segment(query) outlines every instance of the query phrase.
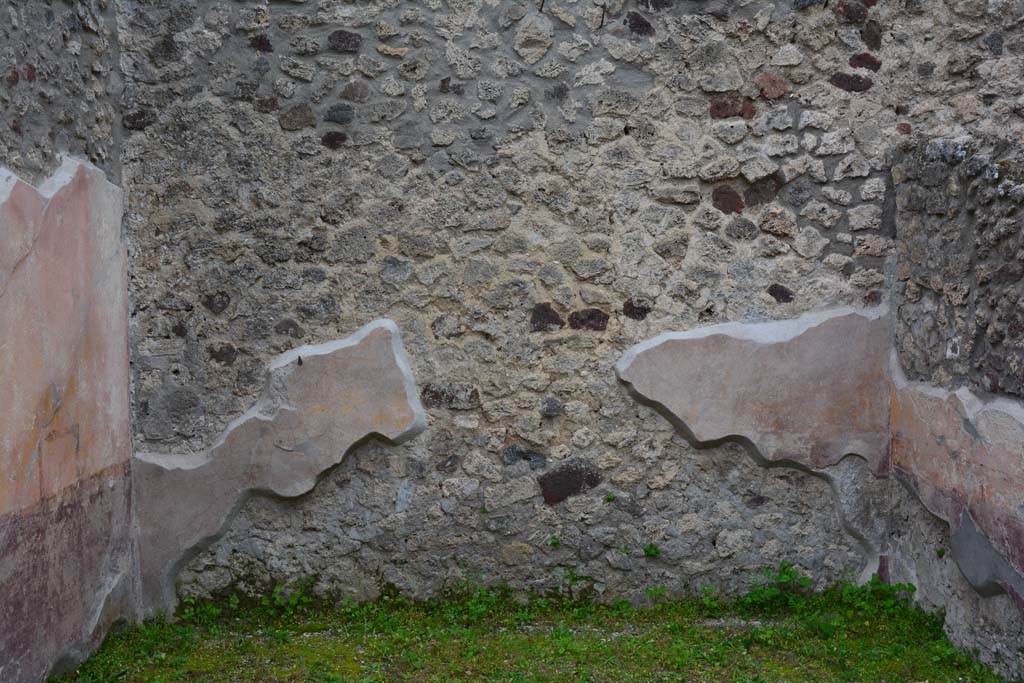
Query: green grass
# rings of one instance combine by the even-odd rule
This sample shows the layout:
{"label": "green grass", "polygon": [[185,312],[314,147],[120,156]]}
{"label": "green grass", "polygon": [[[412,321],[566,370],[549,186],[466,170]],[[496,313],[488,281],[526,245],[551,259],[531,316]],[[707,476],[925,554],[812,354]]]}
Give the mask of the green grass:
{"label": "green grass", "polygon": [[560,598],[517,600],[504,589],[469,589],[442,601],[412,602],[390,594],[375,603],[331,605],[309,600],[301,590],[281,591],[249,604],[231,598],[219,603],[186,603],[175,623],[154,620],[110,636],[100,650],[73,675],[60,680],[84,683],[197,681],[222,683],[261,682],[367,683],[389,681],[441,682],[496,681],[508,683],[589,681],[598,682],[786,682],[811,681],[995,683],[1000,680],[968,656],[957,652],[943,635],[940,618],[909,607],[906,598],[912,586],[840,585],[812,594],[793,568],[787,565],[766,574],[765,584],[738,601],[718,601],[711,592],[687,600],[665,600],[663,588],[647,590],[655,606],[644,609]]}

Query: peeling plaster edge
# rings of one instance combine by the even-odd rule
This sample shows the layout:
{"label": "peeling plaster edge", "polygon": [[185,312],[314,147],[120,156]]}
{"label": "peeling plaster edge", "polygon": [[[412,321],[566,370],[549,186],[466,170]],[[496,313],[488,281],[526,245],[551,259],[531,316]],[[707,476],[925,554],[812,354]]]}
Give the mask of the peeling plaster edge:
{"label": "peeling plaster edge", "polygon": [[959,399],[968,418],[973,422],[985,412],[997,412],[1005,414],[1019,423],[1024,432],[1024,402],[1005,397],[995,397],[987,398],[980,396],[964,385],[954,390],[926,382],[908,379],[900,363],[897,350],[894,348],[890,350],[890,372],[894,386],[899,390],[916,392],[928,397],[946,401],[953,395]]}
{"label": "peeling plaster edge", "polygon": [[662,344],[673,341],[698,339],[716,335],[725,335],[735,339],[768,345],[789,341],[813,328],[833,319],[848,315],[858,315],[869,320],[874,320],[887,316],[889,312],[888,306],[884,304],[873,308],[840,307],[806,313],[796,318],[777,320],[721,323],[677,332],[666,332],[632,346],[614,366],[617,377],[626,382],[625,376],[636,357]]}
{"label": "peeling plaster edge", "polygon": [[95,174],[102,179],[104,183],[120,193],[122,189],[110,181],[104,172],[89,161],[77,158],[71,155],[59,154],[60,165],[45,179],[38,184],[34,184],[24,179],[8,167],[0,164],[0,204],[6,202],[17,185],[22,184],[35,190],[38,196],[45,200],[43,204],[48,204],[55,194],[72,182],[81,168],[90,174]]}
{"label": "peeling plaster edge", "polygon": [[[403,345],[400,331],[396,323],[389,319],[379,319],[364,325],[349,336],[314,345],[304,345],[280,354],[270,361],[267,366],[268,379],[267,386],[271,386],[276,373],[294,363],[301,357],[312,357],[330,354],[342,349],[356,346],[372,333],[382,329],[388,331],[396,364],[401,372],[408,402],[413,409],[413,424],[402,433],[392,437],[380,435],[395,444],[402,444],[424,431],[427,426],[427,413],[420,399],[410,362]],[[288,407],[280,405],[270,396],[273,392],[265,391],[256,403],[229,423],[211,446],[196,454],[141,452],[134,453],[134,459],[168,470],[187,470],[196,469],[210,463],[215,451],[223,445],[234,431],[251,420],[270,421],[278,411]]]}

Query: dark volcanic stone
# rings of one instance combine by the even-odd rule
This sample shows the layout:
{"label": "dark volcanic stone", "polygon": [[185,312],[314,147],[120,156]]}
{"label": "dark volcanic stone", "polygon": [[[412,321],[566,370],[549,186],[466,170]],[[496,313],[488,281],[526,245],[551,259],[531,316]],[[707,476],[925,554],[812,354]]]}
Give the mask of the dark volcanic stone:
{"label": "dark volcanic stone", "polygon": [[589,463],[581,461],[573,461],[566,464],[538,478],[545,503],[552,505],[559,503],[572,496],[601,484],[601,478],[599,472]]}
{"label": "dark volcanic stone", "polygon": [[786,303],[794,301],[794,293],[788,288],[782,285],[776,283],[769,286],[767,290],[768,294],[774,298],[778,303]]}
{"label": "dark volcanic stone", "polygon": [[322,144],[326,147],[333,150],[339,149],[346,142],[348,138],[347,134],[341,131],[331,131],[324,134],[321,139]]}
{"label": "dark volcanic stone", "polygon": [[622,309],[624,314],[628,317],[635,320],[642,320],[646,318],[652,310],[652,306],[646,301],[634,297],[625,301]]}
{"label": "dark volcanic stone", "polygon": [[546,465],[546,456],[541,453],[514,443],[502,450],[502,458],[505,465],[512,465],[522,460],[527,461],[531,469],[543,469]]}
{"label": "dark volcanic stone", "polygon": [[564,327],[565,322],[555,310],[551,303],[538,303],[533,308],[531,312],[530,323],[531,332],[547,332],[556,330]]}
{"label": "dark volcanic stone", "polygon": [[282,129],[288,131],[294,131],[315,126],[316,120],[313,110],[307,103],[301,103],[284,110],[279,117],[279,123]]}
{"label": "dark volcanic stone", "polygon": [[756,114],[756,108],[752,100],[745,98],[726,96],[712,98],[710,104],[709,111],[712,118],[719,119],[737,116],[741,116],[746,119],[752,119]]}
{"label": "dark volcanic stone", "polygon": [[644,17],[640,13],[633,11],[629,11],[626,16],[624,22],[630,31],[640,36],[647,37],[654,36],[656,32],[652,24]]}
{"label": "dark volcanic stone", "polygon": [[881,24],[874,20],[868,20],[861,30],[861,36],[867,46],[872,50],[877,50],[881,48],[882,42],[883,30]]}
{"label": "dark volcanic stone", "polygon": [[215,292],[217,293],[203,295],[201,298],[202,305],[214,314],[219,314],[225,311],[228,307],[231,301],[230,295],[222,291]]}
{"label": "dark volcanic stone", "polygon": [[609,317],[607,313],[595,308],[590,308],[572,312],[569,316],[569,324],[572,329],[585,329],[597,331],[602,331],[606,330]]}
{"label": "dark volcanic stone", "polygon": [[250,47],[260,52],[267,53],[273,52],[273,47],[269,37],[265,34],[261,34],[252,37],[250,41]]}
{"label": "dark volcanic stone", "polygon": [[354,118],[354,108],[351,104],[345,103],[338,103],[331,106],[328,110],[325,116],[325,120],[329,122],[341,124],[348,124],[352,122]]}
{"label": "dark volcanic stone", "polygon": [[793,0],[793,5],[794,9],[799,10],[815,5],[819,5],[824,4],[826,0]]}
{"label": "dark volcanic stone", "polygon": [[743,200],[737,191],[730,186],[726,185],[722,185],[715,188],[712,193],[712,202],[713,206],[724,213],[741,213],[744,207]]}
{"label": "dark volcanic stone", "polygon": [[781,177],[774,174],[758,180],[751,184],[751,186],[745,190],[744,195],[745,204],[752,207],[764,204],[774,200],[784,183]]}
{"label": "dark volcanic stone", "polygon": [[869,78],[854,74],[840,73],[836,73],[828,80],[832,85],[843,90],[851,92],[862,92],[867,90],[872,87],[873,81]]}
{"label": "dark volcanic stone", "polygon": [[835,12],[849,23],[863,24],[868,17],[868,9],[863,3],[858,0],[840,0],[835,6]]}
{"label": "dark volcanic stone", "polygon": [[849,58],[849,66],[856,68],[865,68],[877,72],[881,66],[881,61],[866,51],[854,55]]}
{"label": "dark volcanic stone", "polygon": [[567,84],[563,82],[560,82],[544,91],[546,98],[553,101],[560,102],[565,100],[569,93],[569,88]]}
{"label": "dark volcanic stone", "polygon": [[981,42],[996,56],[1002,56],[1004,49],[1004,39],[1002,33],[994,32],[983,37]]}
{"label": "dark volcanic stone", "polygon": [[474,385],[467,383],[429,383],[424,385],[420,395],[425,406],[429,408],[447,408],[453,410],[471,410],[480,406],[480,399],[478,390]]}
{"label": "dark volcanic stone", "polygon": [[540,409],[540,414],[545,417],[553,418],[562,415],[564,411],[564,406],[559,400],[553,397],[546,397],[543,402]]}
{"label": "dark volcanic stone", "polygon": [[123,124],[125,129],[133,131],[141,131],[156,122],[157,118],[156,113],[151,110],[143,108],[127,114],[123,118]]}
{"label": "dark volcanic stone", "polygon": [[237,358],[238,354],[237,348],[230,344],[224,344],[217,346],[208,346],[208,352],[210,357],[224,365],[232,365]]}
{"label": "dark volcanic stone", "polygon": [[333,32],[328,36],[328,45],[330,49],[340,52],[351,53],[356,53],[360,51],[363,39],[360,34],[341,29]]}

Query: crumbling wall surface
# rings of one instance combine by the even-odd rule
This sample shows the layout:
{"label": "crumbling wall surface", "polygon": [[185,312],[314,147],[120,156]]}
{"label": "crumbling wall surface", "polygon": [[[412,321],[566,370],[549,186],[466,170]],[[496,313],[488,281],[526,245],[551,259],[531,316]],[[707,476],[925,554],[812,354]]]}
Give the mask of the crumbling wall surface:
{"label": "crumbling wall surface", "polygon": [[115,9],[111,0],[4,0],[0,5],[0,162],[29,182],[41,182],[58,166],[60,153],[70,153],[90,161],[116,178],[119,172],[117,103],[122,83],[119,71]]}
{"label": "crumbling wall surface", "polygon": [[[1010,662],[1010,671],[1024,671],[1024,626],[1021,617],[1024,558],[1024,523],[1020,510],[1024,456],[1019,424],[1024,386],[1024,222],[1024,148],[1021,136],[989,131],[923,139],[901,147],[893,172],[897,211],[897,259],[895,335],[899,361],[909,380],[925,381],[943,390],[931,397],[919,396],[894,413],[893,461],[932,511],[944,518],[964,516],[951,541],[936,540],[921,523],[900,530],[907,574],[920,586],[919,596],[927,603],[943,607],[947,613],[946,628],[955,642],[979,649],[987,660]],[[959,576],[942,571],[947,561],[936,555],[950,545],[970,562]],[[997,480],[979,489],[972,486],[986,470],[999,472]],[[985,436],[979,443],[970,430]],[[968,580],[977,590],[964,590]]]}
{"label": "crumbling wall surface", "polygon": [[911,378],[952,385],[966,384],[976,391],[1024,398],[1024,208],[1024,146],[1021,139],[990,135],[964,135],[926,140],[906,148],[894,170],[899,221],[899,282],[901,298],[898,320],[898,335],[902,362]]}
{"label": "crumbling wall surface", "polygon": [[323,473],[339,463],[354,444],[373,435],[399,444],[423,431],[427,421],[395,324],[387,320],[370,323],[348,338],[292,350],[270,364],[266,389],[259,402],[233,423],[202,458],[140,453],[136,455],[132,468],[139,538],[143,609],[147,614],[160,610],[172,615],[176,606],[175,583],[179,569],[221,536],[246,500],[255,493],[294,498],[310,491]]}
{"label": "crumbling wall surface", "polygon": [[0,168],[0,347],[0,604],[0,681],[38,681],[54,666],[74,662],[98,643],[114,620],[133,616],[134,554],[131,531],[129,465],[131,447],[129,426],[126,250],[121,235],[122,194],[96,167],[68,160],[38,189]]}
{"label": "crumbling wall surface", "polygon": [[320,591],[371,597],[386,583],[420,596],[473,576],[526,588],[582,587],[638,599],[653,585],[675,593],[709,582],[733,592],[750,585],[759,568],[788,558],[822,581],[856,575],[864,566],[863,540],[844,530],[822,480],[802,471],[759,467],[737,443],[696,451],[650,408],[633,403],[610,369],[627,347],[659,333],[718,322],[789,318],[812,309],[880,300],[896,227],[896,203],[889,176],[890,150],[913,135],[1020,132],[1020,4],[969,2],[792,3],[547,2],[297,3],[123,0],[117,4],[126,92],[125,179],[131,189],[126,223],[132,246],[134,417],[139,448],[154,453],[202,452],[260,393],[267,361],[300,342],[323,342],[385,315],[399,323],[432,424],[423,438],[391,451],[370,444],[353,452],[324,485],[297,501],[253,497],[224,535],[185,570],[179,589],[200,594],[238,583],[254,587],[314,574]]}
{"label": "crumbling wall surface", "polygon": [[[863,540],[870,562],[868,569],[887,580],[913,583],[922,589],[922,602],[955,612],[946,627],[960,645],[982,651],[985,659],[1012,673],[1021,671],[1024,664],[1021,635],[1024,630],[1024,518],[1019,504],[1024,486],[1024,404],[1006,399],[984,400],[963,387],[955,391],[929,384],[906,381],[893,348],[887,307],[868,309],[832,309],[785,321],[722,324],[660,335],[631,348],[616,365],[616,372],[638,398],[655,404],[675,425],[700,443],[739,438],[768,463],[810,469],[830,482],[846,529]],[[937,545],[920,507],[946,524],[946,535]],[[892,474],[906,488],[902,492],[876,479]],[[960,576],[955,582],[941,566],[952,561]],[[916,520],[907,525],[907,514],[915,514],[906,500],[917,500]],[[977,600],[1004,594],[1009,598],[988,604]]]}

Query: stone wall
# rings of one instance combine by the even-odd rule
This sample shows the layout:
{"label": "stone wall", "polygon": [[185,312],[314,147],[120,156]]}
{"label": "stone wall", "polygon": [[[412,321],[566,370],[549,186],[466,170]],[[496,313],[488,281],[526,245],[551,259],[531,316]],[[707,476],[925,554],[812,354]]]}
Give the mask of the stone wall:
{"label": "stone wall", "polygon": [[[372,597],[389,584],[420,598],[467,580],[642,599],[652,586],[677,595],[710,583],[731,594],[749,587],[762,567],[788,559],[822,583],[876,569],[919,582],[924,603],[946,608],[955,640],[1008,667],[1020,632],[1019,614],[1007,596],[979,597],[952,561],[933,552],[945,532],[909,493],[848,457],[814,472],[764,467],[736,442],[696,448],[651,408],[634,403],[611,369],[628,347],[657,334],[719,322],[782,319],[825,307],[878,303],[892,290],[900,358],[911,379],[1021,396],[1019,148],[1002,141],[1024,140],[1022,0],[789,1],[557,0],[339,1],[97,0],[56,3],[7,1],[0,39],[0,158],[29,181],[41,180],[64,150],[88,157],[125,183],[130,264],[133,439],[148,461],[203,464],[236,419],[266,399],[268,364],[282,352],[348,335],[377,317],[397,321],[431,419],[428,432],[404,446],[360,445],[309,494],[294,500],[255,496],[228,516],[224,536],[190,562],[177,589],[200,595],[236,586],[254,590],[309,575],[322,594]],[[106,415],[122,441],[95,449],[113,469],[64,468],[38,494],[7,493],[20,524],[0,526],[0,542],[82,543],[104,549],[82,570],[106,578],[67,622],[24,620],[53,641],[34,660],[19,652],[17,676],[32,678],[69,643],[86,643],[126,606],[125,537],[101,530],[123,528],[128,497],[120,417]],[[97,500],[71,537],[51,516]],[[49,570],[7,554],[0,578]],[[60,382],[50,403],[18,400],[26,410],[69,411]],[[110,357],[103,380],[127,386],[120,357]],[[72,421],[68,438],[39,442],[88,451]],[[46,602],[30,580],[13,605]]]}
{"label": "stone wall", "polygon": [[38,190],[0,167],[0,330],[4,330],[0,363],[0,584],[0,681],[38,681],[53,667],[72,663],[95,647],[115,620],[134,617],[136,562],[131,517],[127,276],[125,244],[121,235],[122,194],[96,167],[68,160]]}
{"label": "stone wall", "polygon": [[965,384],[984,392],[1024,398],[1024,161],[1024,147],[1019,139],[964,136],[929,140],[908,147],[895,171],[900,231],[898,246],[901,303],[897,322],[903,363],[912,378],[932,380],[942,384]]}
{"label": "stone wall", "polygon": [[[888,173],[900,147],[940,136],[1023,135],[1021,2],[618,2],[246,2],[123,0],[119,5],[127,137],[124,157],[132,263],[135,439],[147,452],[200,452],[258,396],[268,359],[298,344],[336,338],[385,315],[401,327],[432,423],[424,437],[398,448],[360,447],[312,493],[298,501],[252,498],[219,541],[183,572],[180,590],[203,594],[237,584],[254,589],[313,574],[318,592],[372,597],[386,584],[423,597],[471,577],[536,590],[571,587],[642,599],[646,588],[663,585],[671,595],[711,582],[732,593],[751,585],[759,568],[788,558],[821,582],[858,575],[878,551],[844,529],[824,481],[801,471],[760,468],[739,444],[696,450],[649,408],[634,405],[612,374],[612,363],[631,345],[655,334],[715,322],[786,318],[831,305],[876,303],[896,275],[894,238],[904,210]],[[904,511],[922,529],[932,522],[911,497]],[[901,325],[923,325],[928,312],[900,308]],[[938,604],[962,590],[927,588]],[[959,641],[977,647],[982,628]]]}
{"label": "stone wall", "polygon": [[59,154],[69,153],[92,162],[116,179],[119,165],[119,123],[116,110],[121,88],[115,10],[111,0],[71,0],[60,2],[49,0],[3,0],[0,4],[0,162],[29,182],[42,182],[59,164]]}
{"label": "stone wall", "polygon": [[656,332],[718,320],[787,317],[822,305],[878,299],[893,228],[886,203],[886,150],[901,134],[885,88],[850,92],[879,77],[848,62],[881,38],[877,23],[815,7],[799,11],[755,3],[724,19],[682,2],[674,8],[550,2],[545,5],[465,3],[278,4],[125,2],[121,19],[128,111],[149,125],[125,139],[132,264],[136,437],[140,450],[198,453],[256,397],[267,359],[299,343],[335,338],[380,315],[397,320],[432,419],[428,434],[400,449],[361,448],[307,498],[294,502],[253,498],[221,540],[191,564],[180,585],[191,593],[221,589],[239,581],[257,587],[311,573],[321,592],[373,597],[387,583],[422,597],[471,577],[538,590],[573,584],[640,600],[653,585],[677,594],[711,582],[732,593],[750,586],[761,567],[789,559],[823,582],[861,573],[861,541],[844,533],[823,481],[803,473],[761,469],[736,446],[695,451],[652,411],[634,405],[612,374],[612,363],[628,346]]}

